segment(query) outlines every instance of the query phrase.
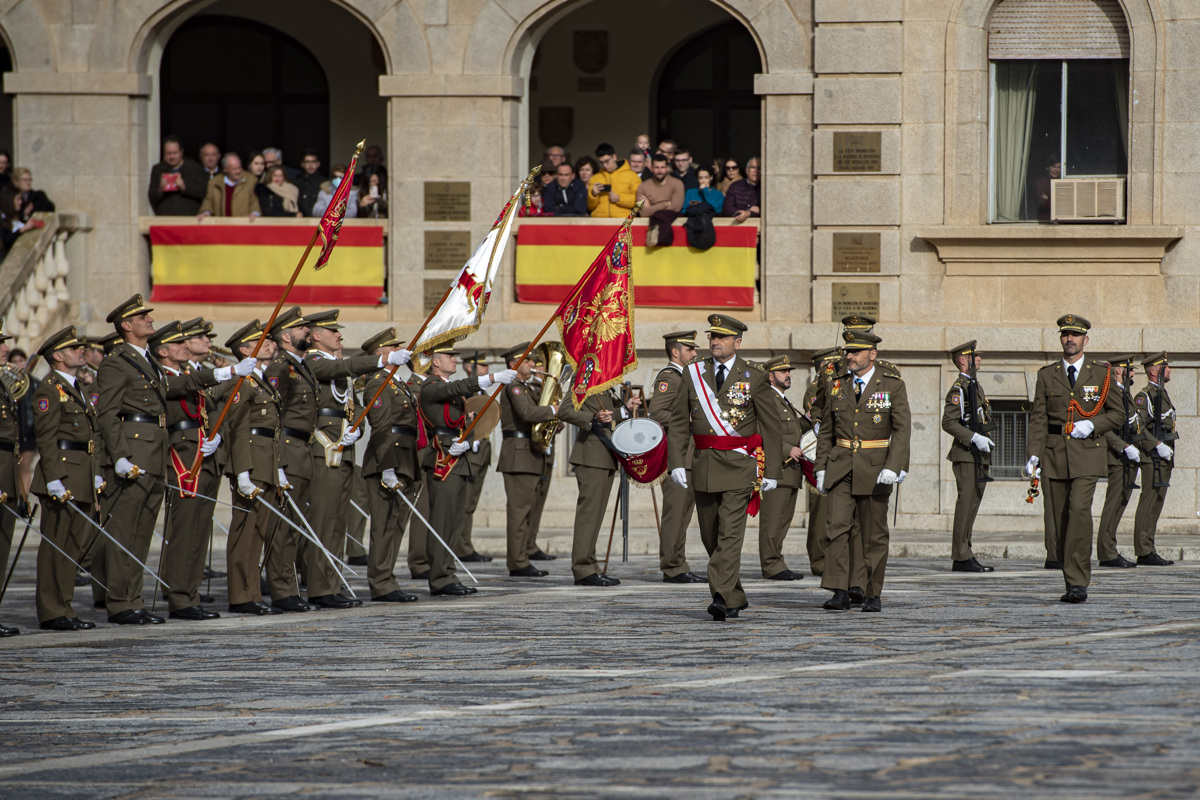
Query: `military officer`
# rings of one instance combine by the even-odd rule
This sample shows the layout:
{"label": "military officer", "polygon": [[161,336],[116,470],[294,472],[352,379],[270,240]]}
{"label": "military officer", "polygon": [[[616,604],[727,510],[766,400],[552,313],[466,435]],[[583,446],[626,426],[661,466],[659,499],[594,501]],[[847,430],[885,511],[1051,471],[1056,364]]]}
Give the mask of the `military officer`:
{"label": "military officer", "polygon": [[[783,434],[778,408],[763,367],[749,363],[738,354],[747,325],[723,313],[708,316],[709,358],[693,361],[685,370],[683,389],[687,394],[676,403],[668,431],[668,465],[671,479],[682,488],[693,486],[702,541],[709,554],[708,580],[712,601],[706,610],[717,622],[737,616],[748,603],[740,581],[740,563],[747,515],[757,513],[760,492],[773,490],[781,476]],[[688,439],[694,441],[691,482],[687,477]]]}
{"label": "military officer", "polygon": [[[430,569],[428,553],[428,532],[424,525],[414,525],[410,527],[406,558],[411,578],[415,580],[428,580]],[[424,424],[420,424],[421,440],[424,444],[418,447],[418,467],[421,471],[420,481],[425,490],[419,493],[416,502],[416,510],[428,520],[430,516],[428,487],[424,486],[423,465],[430,446],[429,436]],[[429,375],[414,369],[410,373],[407,385],[417,401],[418,409],[421,389],[429,380]]]}
{"label": "military officer", "polygon": [[[0,381],[0,494],[3,498],[0,502],[7,504],[12,511],[17,512],[21,494],[18,480],[19,472],[19,427],[17,415],[17,405],[6,385]],[[0,510],[0,564],[7,564],[17,517]],[[0,364],[7,364],[9,349],[7,342],[12,337],[3,333],[3,319],[0,319]],[[0,638],[19,634],[20,629],[0,624]]]}
{"label": "military officer", "polygon": [[1177,415],[1166,388],[1171,372],[1166,352],[1159,352],[1142,361],[1149,384],[1134,398],[1140,424],[1147,437],[1139,443],[1142,450],[1141,470],[1142,490],[1135,513],[1135,545],[1136,563],[1140,566],[1166,566],[1175,563],[1158,555],[1155,548],[1155,534],[1171,477],[1175,444],[1179,436],[1176,431]]}
{"label": "military officer", "polygon": [[[423,487],[418,445],[425,443],[417,408],[416,396],[398,373],[389,377],[388,370],[379,369],[368,380],[364,389],[364,401],[370,401],[386,381],[386,388],[372,401],[367,413],[372,433],[365,450],[362,470],[368,493],[371,529],[368,545],[368,582],[372,600],[379,602],[413,602],[418,597],[402,591],[394,572],[400,546],[411,512],[409,505],[397,497],[398,492],[415,504]],[[365,354],[383,356],[402,347],[404,342],[396,338],[396,329],[390,327],[370,337],[361,346]]]}
{"label": "military officer", "polygon": [[33,399],[34,419],[39,460],[31,489],[40,499],[42,543],[38,549],[36,605],[40,628],[48,630],[72,631],[96,628],[94,623],[81,620],[72,608],[77,563],[98,534],[88,521],[66,505],[69,498],[86,513],[92,513],[96,503],[96,494],[103,482],[95,456],[94,432],[95,410],[82,394],[77,375],[86,362],[85,345],[77,338],[75,326],[69,326],[50,336],[37,351],[52,369],[36,388]]}
{"label": "military officer", "polygon": [[[470,467],[470,476],[467,483],[469,492],[466,502],[466,513],[463,517],[463,529],[459,532],[458,549],[456,553],[463,562],[491,562],[491,557],[477,552],[472,541],[473,521],[483,489],[486,477],[491,466],[492,446],[489,437],[474,440],[471,450],[462,457],[467,460]],[[480,350],[475,350],[463,355],[462,364],[465,375],[480,377],[488,372],[486,354]]]}
{"label": "military officer", "polygon": [[[188,355],[182,371],[193,372],[204,368],[202,361],[209,361],[218,366],[227,366],[224,358],[212,352],[212,340],[218,336],[213,331],[214,324],[202,318],[192,318],[182,323],[184,339]],[[214,497],[220,485],[220,477],[226,472],[227,448],[221,444],[211,456],[206,457],[199,478],[201,485],[198,493]],[[206,410],[203,416],[207,416],[209,409],[222,409],[236,382],[231,381],[203,390],[203,397]],[[215,507],[215,503],[204,512],[204,526],[208,544],[207,563],[203,570],[203,576],[208,579],[225,577],[226,573],[212,568],[212,539],[215,523],[211,512]],[[206,435],[215,421],[215,417],[205,422]],[[200,596],[203,602],[212,602],[205,596]]]}
{"label": "military officer", "polygon": [[1051,506],[1058,532],[1056,559],[1061,565],[1067,592],[1059,599],[1068,603],[1085,602],[1090,579],[1093,524],[1091,509],[1097,479],[1107,473],[1104,434],[1119,427],[1124,419],[1117,391],[1110,391],[1112,378],[1110,368],[1085,357],[1084,351],[1089,339],[1090,321],[1075,314],[1067,314],[1057,320],[1064,358],[1039,369],[1028,427],[1026,472],[1043,475],[1041,486],[1045,502]]}
{"label": "military officer", "polygon": [[762,497],[759,536],[760,565],[763,577],[775,580],[790,581],[802,579],[804,574],[788,569],[783,556],[783,542],[794,518],[797,498],[804,481],[801,465],[803,454],[800,446],[801,436],[811,428],[809,421],[787,398],[786,392],[791,386],[791,373],[794,368],[788,355],[780,355],[769,360],[765,365],[767,376],[777,402],[782,434],[780,450],[785,456],[777,488]]}
{"label": "military officer", "polygon": [[971,544],[973,527],[989,477],[990,451],[996,444],[985,432],[991,430],[990,407],[982,387],[974,376],[982,361],[976,346],[976,339],[951,349],[949,358],[959,371],[945,398],[942,429],[953,437],[946,458],[951,463],[957,489],[952,539],[952,571],[979,573],[994,571],[994,567],[982,565],[974,556]]}
{"label": "military officer", "polygon": [[[874,318],[867,315],[850,315],[842,318],[841,323],[844,331],[874,333],[874,328],[877,322]],[[901,377],[901,373],[898,367],[892,362],[877,358],[875,363],[877,367]],[[842,361],[844,366],[844,357]]]}
{"label": "military officer", "polygon": [[[802,403],[805,414],[812,425],[814,431],[818,430],[826,392],[826,384],[834,377],[842,358],[841,348],[835,347],[814,353],[812,359],[814,374],[805,392]],[[828,534],[827,497],[811,488],[808,494],[808,514],[806,546],[811,570],[814,576],[821,576],[824,568],[824,557]]]}
{"label": "military officer", "polygon": [[[689,474],[688,487],[683,487],[670,480],[662,481],[663,507],[660,535],[660,568],[665,583],[704,583],[707,579],[693,572],[686,558],[686,536],[695,508],[695,498]],[[649,417],[661,425],[666,436],[674,410],[674,404],[687,393],[682,391],[685,366],[696,357],[696,330],[668,332],[663,338],[668,363],[654,379],[654,389],[649,406]],[[689,438],[683,463],[690,465],[695,448]]]}
{"label": "military officer", "polygon": [[[847,370],[832,381],[822,414],[815,465],[817,488],[829,494],[829,536],[822,586],[834,592],[823,608],[842,611],[850,606],[849,588],[852,572],[851,551],[861,552],[867,573],[862,612],[881,612],[881,594],[885,579],[889,538],[887,512],[893,486],[903,482],[909,462],[911,414],[904,382],[899,376],[877,364],[877,345],[883,340],[876,334],[849,330],[842,332]],[[855,516],[862,534],[854,535]]]}
{"label": "military officer", "polygon": [[533,370],[533,359],[519,360],[531,343],[527,341],[508,349],[501,354],[508,368],[516,370],[516,378],[501,392],[502,447],[497,467],[503,476],[507,501],[506,508],[507,566],[511,577],[543,577],[550,573],[532,565],[529,560],[530,548],[533,537],[532,518],[537,496],[537,486],[545,469],[546,454],[532,445],[532,429],[535,424],[555,421],[560,409],[555,405],[541,406],[529,383]]}
{"label": "military officer", "polygon": [[[530,521],[531,531],[529,541],[528,560],[533,561],[552,561],[557,559],[556,555],[546,552],[538,545],[537,540],[545,504],[551,489],[555,464],[555,443],[552,441],[547,448],[543,472],[536,488],[535,499]],[[541,397],[543,386],[542,376],[547,368],[539,352],[535,350],[532,356],[534,367],[533,374],[527,383],[536,399]]]}
{"label": "military officer", "polygon": [[1136,563],[1123,557],[1117,549],[1117,528],[1134,489],[1138,488],[1136,480],[1141,454],[1136,444],[1144,438],[1140,428],[1132,384],[1137,356],[1131,355],[1110,360],[1114,383],[1119,394],[1124,420],[1117,429],[1104,434],[1107,458],[1107,483],[1103,508],[1097,533],[1097,551],[1099,566],[1113,568],[1134,568]]}

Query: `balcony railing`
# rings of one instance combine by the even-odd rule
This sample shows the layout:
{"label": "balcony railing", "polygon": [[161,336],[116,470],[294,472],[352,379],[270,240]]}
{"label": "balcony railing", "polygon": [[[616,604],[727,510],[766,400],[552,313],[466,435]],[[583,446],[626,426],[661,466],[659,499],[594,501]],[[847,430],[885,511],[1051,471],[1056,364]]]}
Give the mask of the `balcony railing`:
{"label": "balcony railing", "polygon": [[0,314],[5,320],[5,332],[14,337],[13,346],[31,350],[40,345],[42,339],[72,318],[71,307],[66,279],[70,270],[65,242],[80,229],[77,214],[40,212],[32,218],[43,222],[43,227],[26,231],[18,237],[0,265]]}

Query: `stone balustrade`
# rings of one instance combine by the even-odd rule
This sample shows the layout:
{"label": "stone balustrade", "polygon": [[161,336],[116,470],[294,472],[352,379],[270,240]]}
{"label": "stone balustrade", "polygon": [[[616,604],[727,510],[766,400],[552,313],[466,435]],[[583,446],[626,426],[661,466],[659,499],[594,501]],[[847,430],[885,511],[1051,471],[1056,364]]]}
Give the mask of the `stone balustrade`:
{"label": "stone balustrade", "polygon": [[0,265],[0,314],[5,320],[4,331],[14,337],[11,345],[33,351],[41,342],[42,338],[59,327],[70,317],[70,299],[67,282],[70,266],[67,256],[66,242],[78,229],[76,215],[41,212],[33,216],[43,224],[41,228],[28,230],[18,238]]}

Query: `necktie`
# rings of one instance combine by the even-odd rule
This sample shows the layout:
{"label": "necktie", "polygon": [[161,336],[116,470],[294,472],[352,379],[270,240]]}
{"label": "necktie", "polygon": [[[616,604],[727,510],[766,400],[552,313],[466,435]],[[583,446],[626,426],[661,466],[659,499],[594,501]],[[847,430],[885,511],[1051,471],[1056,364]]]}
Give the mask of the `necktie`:
{"label": "necktie", "polygon": [[854,383],[855,387],[856,400],[860,400],[862,392],[864,386],[864,382],[860,378],[856,378]]}
{"label": "necktie", "polygon": [[1073,366],[1069,366],[1067,372],[1070,385],[1074,387],[1076,380],[1076,367],[1072,365]]}
{"label": "necktie", "polygon": [[719,364],[716,371],[715,385],[717,390],[720,391],[725,380],[726,376],[726,368],[724,364]]}

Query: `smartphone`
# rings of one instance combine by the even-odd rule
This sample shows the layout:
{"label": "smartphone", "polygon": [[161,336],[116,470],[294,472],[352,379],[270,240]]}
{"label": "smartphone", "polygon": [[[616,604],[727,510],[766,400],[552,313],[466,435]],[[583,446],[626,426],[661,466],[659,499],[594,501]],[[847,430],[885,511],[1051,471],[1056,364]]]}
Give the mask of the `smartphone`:
{"label": "smartphone", "polygon": [[612,192],[612,184],[598,184],[599,189],[604,192]]}
{"label": "smartphone", "polygon": [[378,198],[380,193],[379,190],[379,185],[369,187],[369,196]]}
{"label": "smartphone", "polygon": [[169,173],[163,173],[163,191],[171,192],[172,191],[178,191],[178,173],[171,172]]}

